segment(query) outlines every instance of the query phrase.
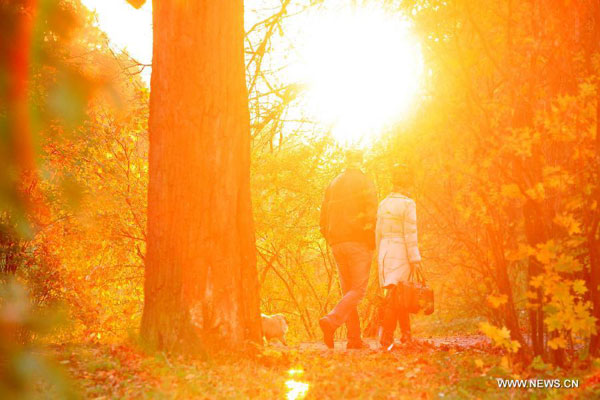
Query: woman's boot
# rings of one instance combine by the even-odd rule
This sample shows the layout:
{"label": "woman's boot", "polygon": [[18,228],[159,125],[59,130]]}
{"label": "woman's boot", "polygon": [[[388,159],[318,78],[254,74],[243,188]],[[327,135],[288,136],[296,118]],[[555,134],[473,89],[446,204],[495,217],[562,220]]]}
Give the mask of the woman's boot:
{"label": "woman's boot", "polygon": [[410,324],[410,318],[409,313],[407,308],[403,306],[398,307],[398,319],[402,334],[401,341],[403,343],[408,343],[412,341],[411,329]]}
{"label": "woman's boot", "polygon": [[380,343],[384,349],[391,349],[394,341],[394,332],[397,324],[396,295],[396,286],[394,286],[385,289],[385,297],[383,306],[382,335],[381,333]]}

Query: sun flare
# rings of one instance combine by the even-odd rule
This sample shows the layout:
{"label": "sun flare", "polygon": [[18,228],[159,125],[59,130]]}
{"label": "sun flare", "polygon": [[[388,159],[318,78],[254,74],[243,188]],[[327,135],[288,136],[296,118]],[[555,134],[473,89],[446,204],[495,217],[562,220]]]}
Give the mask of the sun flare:
{"label": "sun flare", "polygon": [[368,137],[379,134],[383,128],[400,120],[414,100],[418,89],[423,64],[419,44],[411,33],[409,23],[400,16],[391,14],[382,9],[360,8],[345,8],[311,15],[303,22],[297,46],[300,57],[300,79],[306,88],[305,107],[313,118],[329,127],[337,141],[345,145],[357,145],[364,142]]}

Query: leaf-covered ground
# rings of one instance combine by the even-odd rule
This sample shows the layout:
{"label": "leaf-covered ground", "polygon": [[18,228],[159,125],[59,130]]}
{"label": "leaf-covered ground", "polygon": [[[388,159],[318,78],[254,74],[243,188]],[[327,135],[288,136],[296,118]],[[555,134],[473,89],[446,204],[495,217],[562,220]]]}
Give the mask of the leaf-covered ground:
{"label": "leaf-covered ground", "polygon": [[[78,391],[86,398],[106,399],[119,398],[162,398],[237,399],[251,398],[272,399],[300,398],[321,399],[359,398],[370,399],[401,399],[554,398],[568,398],[581,399],[600,398],[600,364],[587,362],[584,369],[576,368],[569,372],[546,369],[545,365],[516,374],[508,371],[505,359],[477,337],[455,337],[425,341],[387,353],[374,348],[374,342],[369,342],[372,349],[346,351],[344,343],[338,341],[333,352],[320,343],[304,343],[288,348],[271,346],[253,356],[219,356],[202,360],[182,357],[169,357],[162,353],[148,354],[133,345],[64,345],[53,348],[53,357],[67,369]],[[496,379],[501,378],[568,378],[579,379],[579,389],[499,389]]]}

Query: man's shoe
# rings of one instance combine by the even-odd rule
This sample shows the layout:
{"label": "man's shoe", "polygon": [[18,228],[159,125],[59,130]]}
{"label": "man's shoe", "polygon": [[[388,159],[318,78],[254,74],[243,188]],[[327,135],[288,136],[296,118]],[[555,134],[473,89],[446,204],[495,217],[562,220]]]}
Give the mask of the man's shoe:
{"label": "man's shoe", "polygon": [[324,342],[329,348],[333,349],[334,347],[334,336],[335,328],[332,327],[326,317],[324,317],[319,320],[319,325],[323,333],[323,338]]}
{"label": "man's shoe", "polygon": [[365,343],[361,340],[356,340],[358,341],[349,341],[347,344],[346,348],[347,350],[352,349],[357,349],[355,350],[363,349],[367,347]]}
{"label": "man's shoe", "polygon": [[380,342],[381,347],[380,349],[385,352],[390,352],[394,349],[396,348],[395,342],[392,340],[393,341],[388,341]]}

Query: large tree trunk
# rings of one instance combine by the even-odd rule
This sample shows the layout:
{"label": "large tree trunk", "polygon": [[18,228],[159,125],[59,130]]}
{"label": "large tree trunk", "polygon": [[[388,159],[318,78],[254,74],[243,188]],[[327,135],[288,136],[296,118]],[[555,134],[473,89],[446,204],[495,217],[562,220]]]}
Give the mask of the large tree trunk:
{"label": "large tree trunk", "polygon": [[197,343],[205,350],[209,349],[209,344],[228,347],[236,346],[248,340],[259,341],[261,336],[257,273],[249,182],[250,148],[249,117],[245,82],[243,0],[158,1],[153,2],[154,38],[149,127],[150,143],[148,209],[148,246],[146,260],[145,300],[141,331],[146,340],[162,349],[175,350],[184,347],[187,351]]}

